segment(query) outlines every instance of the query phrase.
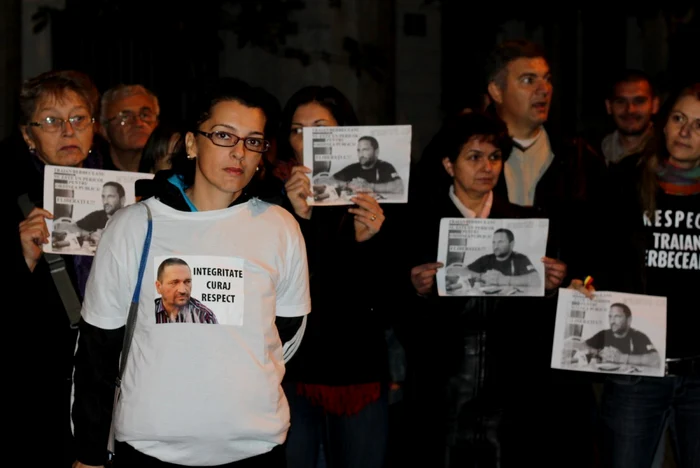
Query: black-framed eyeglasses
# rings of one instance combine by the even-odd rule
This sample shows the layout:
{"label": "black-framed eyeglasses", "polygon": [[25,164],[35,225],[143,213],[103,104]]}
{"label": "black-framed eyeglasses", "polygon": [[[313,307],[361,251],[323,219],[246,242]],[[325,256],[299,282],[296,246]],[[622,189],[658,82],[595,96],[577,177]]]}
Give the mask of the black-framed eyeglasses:
{"label": "black-framed eyeglasses", "polygon": [[220,131],[214,131],[209,133],[198,130],[196,131],[210,140],[214,145],[222,147],[233,147],[237,145],[239,141],[243,140],[245,148],[253,152],[262,153],[266,152],[270,147],[270,142],[261,138],[251,137],[243,138],[228,132]]}
{"label": "black-framed eyeglasses", "polygon": [[108,120],[109,123],[116,121],[122,126],[129,125],[136,123],[137,118],[145,123],[152,123],[156,121],[160,117],[156,113],[149,109],[143,109],[137,113],[130,111],[123,111],[119,112],[116,116]]}
{"label": "black-framed eyeglasses", "polygon": [[86,115],[76,115],[66,119],[50,116],[40,120],[28,123],[29,126],[39,127],[43,130],[50,133],[56,132],[64,129],[66,122],[70,122],[72,128],[77,131],[84,130],[96,120]]}

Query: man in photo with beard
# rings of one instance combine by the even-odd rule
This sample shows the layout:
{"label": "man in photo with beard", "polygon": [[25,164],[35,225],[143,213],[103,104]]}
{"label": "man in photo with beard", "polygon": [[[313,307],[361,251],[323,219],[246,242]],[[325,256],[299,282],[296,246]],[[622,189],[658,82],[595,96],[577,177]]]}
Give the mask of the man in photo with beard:
{"label": "man in photo with beard", "polygon": [[367,191],[379,194],[399,195],[403,194],[404,186],[401,178],[392,164],[379,159],[379,144],[377,139],[371,136],[362,136],[358,141],[357,148],[358,162],[344,168],[335,174],[333,178],[352,187],[356,192]]}
{"label": "man in photo with beard", "polygon": [[117,182],[109,181],[104,184],[102,190],[102,201],[103,209],[94,211],[74,223],[56,223],[54,226],[54,248],[62,247],[62,244],[68,245],[68,241],[61,241],[63,233],[76,233],[83,238],[87,240],[93,245],[98,245],[102,232],[110,218],[120,209],[125,206],[125,190],[123,186]]}
{"label": "man in photo with beard", "polygon": [[653,134],[652,118],[659,111],[659,99],[656,95],[650,77],[645,73],[638,70],[625,70],[614,78],[605,103],[607,112],[612,118],[616,129],[603,138],[601,145],[602,152],[608,165],[615,164],[627,156],[641,152],[650,140]]}

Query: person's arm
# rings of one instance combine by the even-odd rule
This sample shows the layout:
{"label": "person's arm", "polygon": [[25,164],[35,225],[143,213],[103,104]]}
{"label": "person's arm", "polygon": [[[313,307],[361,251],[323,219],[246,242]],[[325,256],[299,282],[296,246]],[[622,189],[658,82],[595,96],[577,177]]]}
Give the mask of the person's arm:
{"label": "person's arm", "polygon": [[77,354],[76,352],[74,377],[75,393],[72,415],[76,445],[77,460],[85,466],[102,466],[107,460],[107,445],[112,416],[115,383],[124,336],[124,327],[112,330],[101,329],[81,320]]}
{"label": "person's arm", "polygon": [[627,364],[634,365],[639,365],[653,367],[659,367],[661,363],[660,354],[655,350],[650,352],[642,354],[632,354],[628,355],[628,359],[626,361]]}
{"label": "person's arm", "polygon": [[606,333],[603,329],[585,341],[571,342],[576,349],[584,351],[588,354],[592,355],[597,356],[601,350],[605,347],[605,335]]}
{"label": "person's arm", "polygon": [[387,193],[390,194],[403,194],[404,190],[404,186],[403,181],[399,178],[398,178],[391,181],[382,183],[379,182],[375,183],[368,183],[369,187],[372,192],[383,194]]}
{"label": "person's arm", "polygon": [[542,284],[540,274],[535,270],[531,271],[527,273],[519,275],[504,275],[496,270],[492,270],[493,273],[489,272],[482,275],[486,277],[486,283],[490,285],[490,281],[494,276],[495,278],[494,284],[504,286],[537,287]]}
{"label": "person's arm", "polygon": [[305,315],[302,317],[276,317],[275,322],[283,347],[285,362],[287,362],[295,353],[301,343],[305,332],[307,316]]}
{"label": "person's arm", "polygon": [[309,287],[309,277],[306,247],[300,228],[297,223],[290,219],[288,221],[288,241],[284,261],[284,265],[277,288],[276,324],[283,346],[283,356],[285,362],[289,361],[295,354],[302,340],[306,323],[306,315],[311,311],[311,305]]}
{"label": "person's arm", "polygon": [[647,336],[637,331],[637,335],[634,340],[634,349],[642,351],[642,353],[634,353],[626,354],[612,347],[606,348],[602,354],[604,360],[622,364],[637,365],[653,367],[657,367],[661,365],[661,360],[660,355]]}
{"label": "person's arm", "polygon": [[486,284],[492,284],[502,286],[529,287],[538,287],[542,285],[542,279],[534,266],[527,256],[517,253],[513,253],[511,257],[508,261],[512,268],[513,273],[518,273],[513,275],[507,275],[497,270],[493,269],[482,275],[485,280]]}
{"label": "person's arm", "polygon": [[405,189],[404,184],[398,172],[391,163],[384,161],[379,161],[380,166],[379,169],[379,181],[375,183],[370,183],[370,188],[375,192],[381,194],[386,194],[384,193],[399,195],[403,194]]}
{"label": "person's arm", "polygon": [[80,332],[76,356],[74,389],[75,395],[72,414],[78,462],[85,466],[100,466],[106,461],[108,436],[111,423],[116,379],[129,307],[138,276],[138,271],[147,227],[146,212],[142,207],[135,206],[117,211],[106,229],[95,255],[86,288],[81,315]]}

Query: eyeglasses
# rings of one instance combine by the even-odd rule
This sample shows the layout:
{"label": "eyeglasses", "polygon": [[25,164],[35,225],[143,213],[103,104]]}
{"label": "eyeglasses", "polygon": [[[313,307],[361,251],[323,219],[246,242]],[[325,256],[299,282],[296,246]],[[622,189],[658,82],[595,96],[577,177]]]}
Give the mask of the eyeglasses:
{"label": "eyeglasses", "polygon": [[153,123],[158,119],[158,115],[149,109],[144,109],[137,113],[129,111],[123,111],[119,112],[116,116],[108,120],[109,124],[114,121],[118,121],[121,126],[130,125],[136,123],[136,118],[140,119],[143,123]]}
{"label": "eyeglasses", "polygon": [[231,133],[220,131],[216,131],[209,133],[197,130],[199,131],[196,132],[211,140],[214,145],[222,147],[233,147],[237,145],[239,141],[243,140],[245,148],[253,152],[262,153],[267,151],[270,146],[270,142],[263,139],[251,137],[242,138]]}
{"label": "eyeglasses", "polygon": [[66,119],[50,116],[38,121],[28,123],[29,126],[39,127],[43,130],[50,133],[56,132],[65,128],[66,122],[70,122],[72,128],[77,131],[85,130],[88,126],[94,123],[95,119],[85,115],[76,115]]}

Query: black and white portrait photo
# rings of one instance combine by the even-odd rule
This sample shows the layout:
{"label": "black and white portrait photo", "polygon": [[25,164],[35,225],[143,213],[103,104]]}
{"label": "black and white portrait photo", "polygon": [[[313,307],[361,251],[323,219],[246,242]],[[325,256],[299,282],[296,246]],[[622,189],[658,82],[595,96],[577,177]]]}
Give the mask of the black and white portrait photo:
{"label": "black and white portrait photo", "polygon": [[411,140],[411,126],[399,125],[393,126],[337,127],[304,127],[304,164],[312,169],[311,180],[313,196],[308,199],[310,205],[352,205],[351,197],[359,193],[368,193],[375,197],[379,203],[407,203],[410,162]]}
{"label": "black and white portrait photo", "polygon": [[545,256],[548,230],[548,219],[486,219],[444,218],[441,223],[438,260],[446,266],[439,270],[437,277],[439,294],[458,296],[540,296],[544,295],[544,265],[540,259]]}
{"label": "black and white portrait photo", "polygon": [[569,289],[561,289],[559,293],[552,360],[552,368],[590,372],[658,376],[664,376],[666,337],[666,298],[604,291],[597,291],[593,299],[588,299],[580,293]]}

